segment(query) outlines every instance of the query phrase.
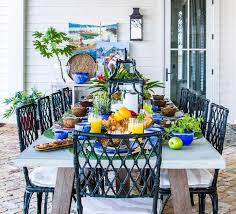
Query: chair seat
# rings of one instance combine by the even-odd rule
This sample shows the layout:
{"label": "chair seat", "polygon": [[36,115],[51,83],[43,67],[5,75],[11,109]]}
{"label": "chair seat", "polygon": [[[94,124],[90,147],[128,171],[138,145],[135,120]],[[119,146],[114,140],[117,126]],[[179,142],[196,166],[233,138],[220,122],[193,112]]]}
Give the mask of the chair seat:
{"label": "chair seat", "polygon": [[[188,169],[187,172],[188,181],[189,187],[196,188],[206,188],[211,186],[213,180],[213,176],[212,175],[208,170],[204,169]],[[164,171],[162,168],[160,175],[160,188],[167,189],[165,188],[170,188],[170,184],[168,174],[168,170],[165,169]]]}
{"label": "chair seat", "polygon": [[29,178],[32,183],[33,184],[40,187],[55,187],[56,182],[57,172],[58,168],[48,167],[38,167],[34,169],[33,170],[29,175]]}
{"label": "chair seat", "polygon": [[103,198],[87,197],[83,197],[82,200],[83,210],[83,214],[150,214],[152,213],[153,199],[151,198]]}

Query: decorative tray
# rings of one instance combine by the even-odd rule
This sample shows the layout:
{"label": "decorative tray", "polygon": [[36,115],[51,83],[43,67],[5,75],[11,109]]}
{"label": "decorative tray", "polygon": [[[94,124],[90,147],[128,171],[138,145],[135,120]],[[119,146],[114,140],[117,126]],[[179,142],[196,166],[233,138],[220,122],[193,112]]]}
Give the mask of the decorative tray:
{"label": "decorative tray", "polygon": [[73,145],[73,140],[71,139],[67,139],[63,140],[60,140],[54,141],[50,143],[42,144],[37,145],[33,147],[36,151],[51,151],[60,149],[69,148]]}

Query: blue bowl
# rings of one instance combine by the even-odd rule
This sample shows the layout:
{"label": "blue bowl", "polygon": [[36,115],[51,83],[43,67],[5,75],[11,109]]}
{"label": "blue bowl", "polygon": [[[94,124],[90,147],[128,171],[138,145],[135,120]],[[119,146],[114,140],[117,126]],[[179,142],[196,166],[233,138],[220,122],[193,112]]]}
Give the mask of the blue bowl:
{"label": "blue bowl", "polygon": [[158,106],[152,105],[152,109],[154,113],[155,111],[155,114],[158,110]]}
{"label": "blue bowl", "polygon": [[55,131],[54,134],[55,132],[55,136],[57,140],[62,140],[68,138],[68,132],[66,131]]}
{"label": "blue bowl", "polygon": [[101,119],[104,120],[108,118],[111,114],[107,113],[109,114],[101,114]]}
{"label": "blue bowl", "polygon": [[90,132],[91,127],[90,123],[86,122],[78,122],[80,123],[76,123],[75,126],[75,130],[80,131],[78,132],[83,132],[87,133]]}
{"label": "blue bowl", "polygon": [[184,146],[188,146],[189,145],[193,142],[194,136],[194,132],[186,132],[184,133],[172,132],[172,137],[177,137],[181,139],[183,143]]}
{"label": "blue bowl", "polygon": [[82,84],[88,81],[89,79],[89,74],[84,72],[79,72],[81,73],[75,73],[72,75],[74,80],[77,84]]}

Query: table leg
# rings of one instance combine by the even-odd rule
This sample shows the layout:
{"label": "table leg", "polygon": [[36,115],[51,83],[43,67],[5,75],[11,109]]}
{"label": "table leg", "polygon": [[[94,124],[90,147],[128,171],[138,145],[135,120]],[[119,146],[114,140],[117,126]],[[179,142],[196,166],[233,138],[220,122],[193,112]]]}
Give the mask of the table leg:
{"label": "table leg", "polygon": [[169,171],[168,169],[170,183],[171,187],[171,192],[173,200],[174,213],[177,214],[192,214],[192,210],[190,196],[188,183],[186,170],[184,169],[170,169]]}
{"label": "table leg", "polygon": [[69,214],[71,205],[72,195],[74,180],[74,168],[58,168],[56,184],[54,194],[52,205],[52,214]]}

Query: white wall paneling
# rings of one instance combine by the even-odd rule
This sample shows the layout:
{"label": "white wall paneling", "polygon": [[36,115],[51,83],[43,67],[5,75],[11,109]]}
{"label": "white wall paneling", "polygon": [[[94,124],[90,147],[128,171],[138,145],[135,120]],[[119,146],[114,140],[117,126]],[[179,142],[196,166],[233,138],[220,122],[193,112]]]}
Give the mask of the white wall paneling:
{"label": "white wall paneling", "polygon": [[[61,31],[68,32],[68,22],[87,23],[99,23],[100,21],[104,23],[119,23],[118,38],[119,41],[129,41],[129,16],[132,12],[132,7],[140,7],[141,12],[144,16],[144,41],[140,42],[130,42],[130,53],[132,57],[136,59],[139,71],[148,75],[154,80],[155,79],[162,80],[163,64],[163,27],[163,0],[151,0],[147,1],[139,0],[120,0],[115,2],[107,0],[28,0],[26,6],[26,13],[27,17],[26,22],[26,41],[25,50],[26,54],[25,77],[25,84],[28,89],[34,85],[37,87],[50,90],[51,81],[50,76],[54,69],[55,60],[48,60],[43,58],[34,50],[32,42],[32,33],[37,30],[44,31],[50,26],[52,26]],[[63,59],[63,62],[66,63],[67,59]]]}

